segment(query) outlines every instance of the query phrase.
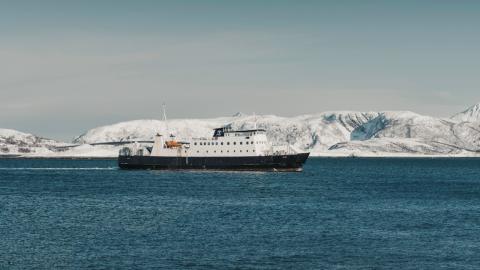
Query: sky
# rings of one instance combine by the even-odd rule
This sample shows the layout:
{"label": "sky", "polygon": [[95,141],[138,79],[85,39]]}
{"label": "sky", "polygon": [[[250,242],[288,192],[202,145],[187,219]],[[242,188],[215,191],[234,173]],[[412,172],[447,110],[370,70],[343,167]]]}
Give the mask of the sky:
{"label": "sky", "polygon": [[68,1],[6,1],[0,0],[0,128],[10,128],[51,138],[68,141],[94,127],[135,119],[162,119],[162,103],[166,103],[168,118],[203,118],[232,115],[238,112],[290,116],[340,110],[369,111],[392,110],[408,110],[432,116],[447,117],[480,101],[480,1],[367,1],[270,1],[266,0],[248,1],[181,1],[121,1]]}

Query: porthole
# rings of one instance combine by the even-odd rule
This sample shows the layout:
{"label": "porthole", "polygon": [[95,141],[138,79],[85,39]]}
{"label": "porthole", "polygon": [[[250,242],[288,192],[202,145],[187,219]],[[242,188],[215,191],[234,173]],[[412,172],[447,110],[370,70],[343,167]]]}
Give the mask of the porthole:
{"label": "porthole", "polygon": [[240,145],[244,144],[242,143],[244,142],[240,142]]}
{"label": "porthole", "polygon": [[236,142],[233,142],[234,145],[236,145]]}
{"label": "porthole", "polygon": [[195,145],[197,145],[196,141],[194,144]]}
{"label": "porthole", "polygon": [[221,142],[221,145],[223,145],[223,142]]}
{"label": "porthole", "polygon": [[246,144],[248,145],[249,143],[247,140]]}

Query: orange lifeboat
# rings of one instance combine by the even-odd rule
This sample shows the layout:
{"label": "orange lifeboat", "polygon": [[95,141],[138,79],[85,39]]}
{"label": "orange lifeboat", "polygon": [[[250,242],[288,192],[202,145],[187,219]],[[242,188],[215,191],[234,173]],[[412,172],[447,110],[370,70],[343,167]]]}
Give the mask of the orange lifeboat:
{"label": "orange lifeboat", "polygon": [[176,141],[172,140],[173,141],[166,141],[165,143],[167,148],[174,148],[181,147],[182,145],[182,144]]}

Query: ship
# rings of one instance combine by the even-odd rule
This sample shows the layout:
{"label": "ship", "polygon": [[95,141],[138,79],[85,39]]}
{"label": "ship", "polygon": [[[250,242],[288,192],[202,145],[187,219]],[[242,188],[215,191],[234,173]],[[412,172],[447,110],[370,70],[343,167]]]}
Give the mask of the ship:
{"label": "ship", "polygon": [[153,141],[153,145],[135,143],[128,147],[122,148],[119,153],[118,164],[121,169],[180,170],[232,170],[261,171],[301,171],[310,153],[296,150],[293,146],[287,144],[283,145],[276,145],[268,140],[266,130],[257,128],[245,130],[234,130],[229,126],[213,129],[213,136],[209,138],[193,138],[189,140],[177,140],[173,134],[167,137],[157,133]]}

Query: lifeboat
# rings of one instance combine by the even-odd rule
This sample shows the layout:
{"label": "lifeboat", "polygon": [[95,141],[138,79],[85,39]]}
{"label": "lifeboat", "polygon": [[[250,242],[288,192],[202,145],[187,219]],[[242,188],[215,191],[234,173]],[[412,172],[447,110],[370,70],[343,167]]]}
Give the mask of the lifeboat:
{"label": "lifeboat", "polygon": [[170,141],[166,141],[165,144],[167,148],[174,148],[181,147],[182,145],[182,143],[172,140]]}

